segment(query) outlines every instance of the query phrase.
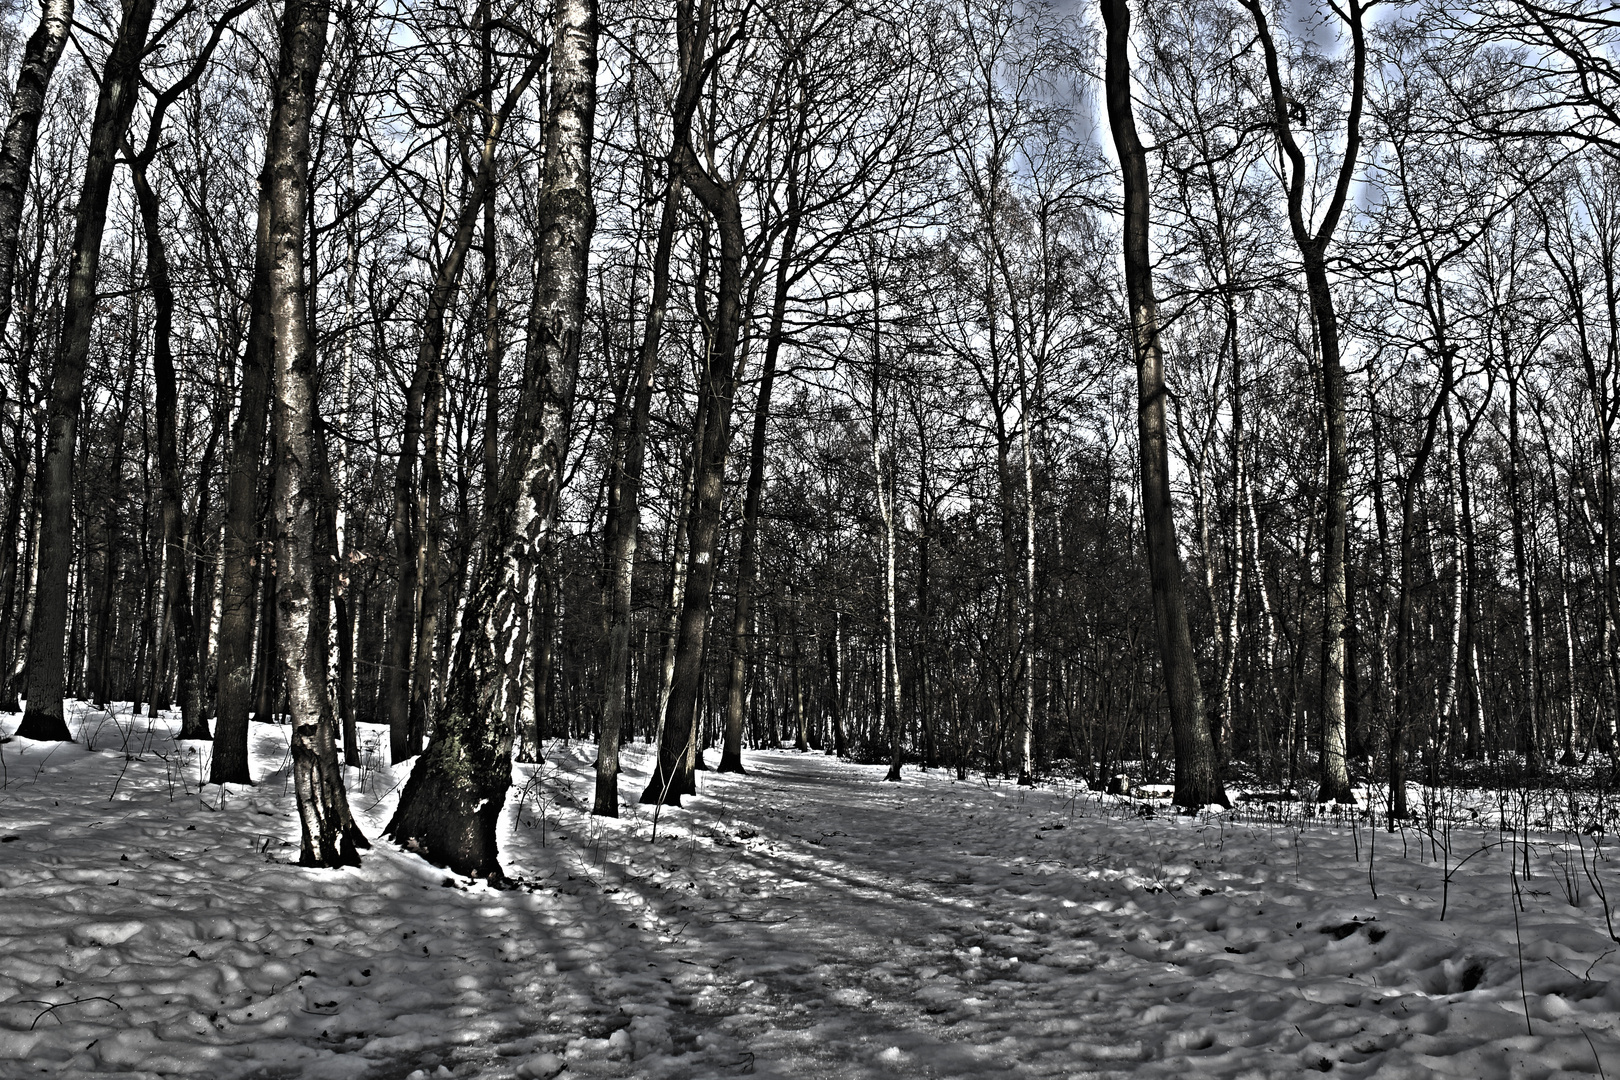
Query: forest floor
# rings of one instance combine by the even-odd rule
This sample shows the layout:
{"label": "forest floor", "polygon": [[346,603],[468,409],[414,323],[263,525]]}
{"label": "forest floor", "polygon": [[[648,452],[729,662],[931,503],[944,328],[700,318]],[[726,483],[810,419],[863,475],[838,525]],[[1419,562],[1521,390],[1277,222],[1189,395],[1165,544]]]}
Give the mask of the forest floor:
{"label": "forest floor", "polygon": [[[1453,803],[1431,831],[1372,832],[1364,821],[1232,813],[1186,817],[1057,785],[1032,789],[910,769],[903,784],[882,784],[883,770],[790,751],[748,753],[749,777],[701,775],[701,795],[657,817],[632,804],[618,821],[590,817],[592,745],[552,745],[547,765],[520,767],[501,833],[511,890],[456,879],[379,839],[357,870],[300,870],[285,727],[253,725],[256,787],[200,787],[209,744],[174,742],[171,722],[73,709],[76,745],[5,741],[0,758],[0,1076],[473,1077],[1298,1077],[1318,1070],[1356,1078],[1620,1076],[1620,961],[1594,883],[1620,902],[1620,867],[1582,839],[1588,875],[1569,831],[1550,831],[1552,806],[1529,807],[1530,832],[1502,832],[1503,804]],[[352,805],[368,836],[379,837],[405,774],[375,763],[350,772]],[[630,747],[620,794],[631,804],[646,779],[647,749]]]}

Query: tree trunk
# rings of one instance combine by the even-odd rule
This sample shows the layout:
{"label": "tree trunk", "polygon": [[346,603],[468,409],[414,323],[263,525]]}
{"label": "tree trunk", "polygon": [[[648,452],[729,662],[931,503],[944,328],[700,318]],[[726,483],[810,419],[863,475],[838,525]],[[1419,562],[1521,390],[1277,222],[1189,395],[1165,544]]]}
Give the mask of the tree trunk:
{"label": "tree trunk", "polygon": [[[546,117],[535,283],[526,344],[523,389],[513,426],[512,453],[487,525],[487,551],[464,612],[454,660],[432,740],[412,772],[387,832],[399,843],[456,872],[499,878],[496,828],[511,781],[514,728],[525,686],[523,669],[530,656],[529,627],[554,517],[568,439],[584,321],[588,251],[595,220],[590,157],[596,100],[597,12],[592,0],[559,0],[554,13],[550,100]],[[485,141],[486,162],[493,155],[493,139]]]}
{"label": "tree trunk", "polygon": [[1524,373],[1510,371],[1508,381],[1508,466],[1506,482],[1513,550],[1513,564],[1519,608],[1519,654],[1521,677],[1519,712],[1521,725],[1520,740],[1525,756],[1527,770],[1534,775],[1542,770],[1540,701],[1541,697],[1540,645],[1540,621],[1534,603],[1524,503],[1526,496],[1521,463],[1523,455],[1519,426],[1518,384]]}
{"label": "tree trunk", "polygon": [[0,142],[0,336],[4,335],[11,313],[22,213],[37,141],[38,129],[45,107],[49,82],[71,31],[75,7],[74,0],[43,0],[40,20],[25,47],[12,100],[11,114]]}
{"label": "tree trunk", "polygon": [[888,717],[887,734],[890,750],[890,764],[884,780],[895,783],[902,779],[903,750],[902,727],[903,721],[898,650],[898,616],[896,583],[897,547],[895,512],[892,488],[886,495],[877,430],[877,408],[874,377],[874,414],[872,452],[878,506],[883,529],[883,639],[880,644],[883,654],[881,668],[883,681],[880,693],[880,714]]}
{"label": "tree trunk", "polygon": [[1418,721],[1414,687],[1415,610],[1414,597],[1417,554],[1416,537],[1418,528],[1416,497],[1435,443],[1443,411],[1451,393],[1452,371],[1449,349],[1442,334],[1440,341],[1442,356],[1442,380],[1434,402],[1428,412],[1419,445],[1407,472],[1401,481],[1402,517],[1399,544],[1400,558],[1394,669],[1395,683],[1395,702],[1389,722],[1390,829],[1396,828],[1394,821],[1407,817],[1407,739]]}
{"label": "tree trunk", "polygon": [[[345,765],[359,768],[361,761],[355,702],[355,653],[356,611],[352,596],[353,546],[347,508],[350,454],[345,440],[340,439],[333,457],[333,548],[338,562],[334,583],[334,610],[337,634],[337,706]],[[345,143],[348,222],[346,228],[346,265],[340,382],[340,406],[344,424],[353,426],[354,408],[355,315],[357,306],[359,246],[354,148],[355,136],[346,128]]]}
{"label": "tree trunk", "polygon": [[1156,625],[1170,711],[1176,762],[1174,803],[1192,810],[1210,803],[1229,804],[1217,772],[1188,625],[1170,486],[1163,363],[1149,249],[1149,182],[1145,151],[1138,138],[1132,109],[1129,58],[1129,11],[1126,0],[1101,0],[1107,35],[1105,86],[1108,113],[1124,180],[1124,258],[1133,348],[1138,376],[1138,406],[1143,512]]}
{"label": "tree trunk", "polygon": [[[422,402],[426,392],[430,369],[422,362],[426,347],[418,350],[417,364],[404,399],[404,425],[395,469],[393,527],[397,568],[395,598],[385,669],[385,696],[387,721],[390,733],[390,761],[397,764],[420,752],[420,745],[412,749],[409,726],[413,647],[418,626],[417,605],[420,592],[420,555],[416,534],[422,527],[412,489],[415,463],[418,459],[417,446],[421,431]],[[433,322],[431,308],[426,319]]]}
{"label": "tree trunk", "polygon": [[671,153],[682,178],[717,226],[721,243],[718,301],[700,395],[706,401],[699,452],[695,455],[692,503],[687,525],[688,546],[685,593],[680,612],[669,703],[660,743],[659,762],[639,801],[677,806],[692,784],[684,774],[701,680],[719,534],[721,499],[730,435],[730,421],[736,378],[737,345],[742,321],[744,236],[741,210],[735,185],[722,184],[710,176],[691,147],[689,121],[709,69],[707,49],[712,11],[707,0],[694,13],[691,0],[678,0],[676,21],[681,55],[681,82],[677,95],[677,118],[684,110],[687,123],[677,125]]}
{"label": "tree trunk", "polygon": [[[531,633],[533,677],[525,677],[525,692],[531,697],[535,729],[536,761],[544,761],[543,743],[556,736],[555,721],[557,716],[554,673],[556,657],[558,602],[558,582],[551,568],[551,552],[549,547],[540,553],[541,565],[547,568],[537,589],[538,631]],[[563,738],[568,736],[566,717],[562,729]]]}
{"label": "tree trunk", "polygon": [[835,609],[833,633],[827,647],[828,688],[829,708],[831,713],[833,734],[832,752],[841,759],[847,756],[848,749],[845,728],[844,688],[845,680],[841,672],[842,634],[842,612]]}
{"label": "tree trunk", "polygon": [[1024,348],[1017,349],[1017,365],[1023,485],[1024,491],[1023,568],[1024,604],[1021,653],[1024,672],[1024,696],[1020,730],[1020,758],[1018,786],[1033,786],[1035,769],[1034,741],[1035,733],[1036,678],[1035,673],[1037,612],[1036,517],[1032,439],[1031,397],[1029,393]]}
{"label": "tree trunk", "polygon": [[117,696],[113,682],[114,621],[118,598],[117,589],[123,544],[121,539],[120,498],[124,493],[125,434],[129,411],[134,398],[133,389],[139,354],[135,333],[132,303],[131,334],[129,352],[122,388],[111,459],[106,468],[112,484],[102,512],[103,569],[96,612],[94,697],[97,706],[104,706]]}
{"label": "tree trunk", "polygon": [[[232,425],[228,463],[216,675],[216,717],[210,783],[251,784],[248,747],[249,713],[255,702],[255,621],[261,622],[260,639],[271,633],[267,608],[261,618],[258,586],[272,571],[264,562],[260,545],[259,484],[270,396],[271,318],[268,310],[271,207],[268,202],[269,159],[261,174],[256,250],[250,298],[248,335],[242,363],[237,414]],[[260,679],[267,665],[259,664]],[[270,718],[261,710],[260,721]]]}
{"label": "tree trunk", "polygon": [[36,420],[34,444],[38,450],[35,456],[33,474],[35,478],[34,493],[25,510],[27,524],[19,573],[18,591],[21,609],[16,620],[18,639],[12,655],[6,658],[10,665],[5,690],[9,711],[18,711],[22,708],[19,692],[26,683],[30,636],[37,593],[35,586],[38,578],[42,509],[38,495],[39,464],[43,459],[44,430]]}
{"label": "tree trunk", "polygon": [[611,465],[612,507],[607,533],[607,654],[604,682],[603,718],[598,750],[593,815],[618,817],[619,751],[627,704],[634,568],[641,518],[641,487],[645,458],[647,425],[657,366],[659,345],[669,293],[671,256],[681,194],[680,178],[672,166],[666,187],[653,260],[651,289],[638,364],[630,390],[629,408],[621,410],[622,431],[615,434],[619,455]]}
{"label": "tree trunk", "polygon": [[1318,801],[1355,802],[1349,784],[1346,757],[1345,665],[1347,620],[1346,583],[1348,480],[1345,371],[1342,365],[1337,316],[1327,274],[1327,252],[1347,200],[1357,166],[1361,138],[1359,128],[1364,98],[1367,48],[1362,23],[1365,6],[1358,0],[1334,9],[1346,23],[1352,38],[1352,71],[1344,148],[1333,191],[1313,234],[1306,216],[1307,162],[1293,135],[1293,114],[1298,108],[1283,87],[1279,58],[1260,0],[1239,0],[1253,17],[1265,58],[1275,136],[1288,165],[1286,180],[1290,227],[1300,254],[1323,365],[1323,403],[1327,427],[1326,538],[1323,567],[1322,736]]}
{"label": "tree trunk", "polygon": [[182,718],[181,739],[207,739],[212,736],[200,709],[196,638],[193,616],[178,445],[178,386],[170,339],[175,299],[169,277],[168,259],[159,221],[159,200],[147,180],[145,163],[141,161],[132,168],[136,198],[146,237],[148,276],[154,293],[153,361],[156,389],[156,418],[165,576],[164,589],[165,622],[171,627]]}
{"label": "tree trunk", "polygon": [[408,748],[412,755],[420,753],[428,736],[429,719],[434,703],[435,650],[441,601],[440,553],[442,545],[442,494],[443,482],[440,455],[439,411],[443,396],[443,383],[437,363],[430,373],[428,389],[423,399],[423,425],[422,497],[418,499],[420,544],[418,554],[418,575],[420,586],[413,676],[410,685]]}
{"label": "tree trunk", "polygon": [[130,0],[103,70],[86,158],[86,172],[75,213],[75,232],[67,297],[57,350],[49,404],[47,442],[39,480],[42,527],[37,593],[29,645],[27,710],[16,734],[22,738],[71,741],[64,715],[64,652],[70,568],[73,556],[73,474],[77,429],[96,305],[100,250],[116,157],[138,98],[139,71],[153,12],[153,0]]}
{"label": "tree trunk", "polygon": [[14,687],[10,678],[11,656],[22,566],[21,559],[23,545],[20,538],[24,507],[27,499],[26,470],[27,451],[20,415],[14,430],[13,452],[11,456],[12,479],[4,522],[0,527],[0,711],[18,711],[18,705],[10,700]]}
{"label": "tree trunk", "polygon": [[800,604],[797,592],[790,582],[788,591],[789,609],[789,633],[791,653],[791,678],[795,739],[795,750],[806,753],[809,749],[807,722],[804,704],[802,651],[799,633],[799,616]]}
{"label": "tree trunk", "polygon": [[[1574,749],[1578,720],[1578,691],[1576,661],[1576,644],[1569,592],[1571,569],[1566,528],[1573,524],[1567,504],[1561,496],[1555,474],[1551,485],[1553,558],[1557,569],[1557,617],[1562,630],[1564,659],[1563,668],[1564,681],[1559,727],[1561,743],[1560,765],[1567,768],[1579,764]],[[1542,446],[1549,464],[1556,460],[1551,432],[1539,405],[1533,397],[1532,402],[1541,436]]]}
{"label": "tree trunk", "polygon": [[266,152],[266,200],[272,213],[268,229],[261,233],[270,242],[267,308],[271,316],[275,443],[271,512],[276,569],[276,661],[285,687],[292,728],[291,745],[294,783],[302,830],[300,865],[323,867],[359,864],[358,849],[369,845],[351,817],[336,753],[332,704],[326,680],[329,650],[327,612],[318,600],[326,595],[317,578],[331,572],[317,557],[319,504],[322,490],[317,441],[318,408],[314,390],[315,348],[310,322],[305,267],[305,231],[309,180],[309,134],[326,42],[329,11],[326,0],[287,0],[280,25],[281,51]]}
{"label": "tree trunk", "polygon": [[[275,606],[277,570],[274,559],[273,538],[267,536],[258,585],[259,616],[253,673],[253,713],[260,722],[271,723],[283,722],[283,703],[275,661],[278,629]],[[264,513],[269,514],[268,502]]]}
{"label": "tree trunk", "polygon": [[[483,205],[482,287],[484,296],[485,412],[482,436],[482,475],[486,506],[495,498],[500,478],[499,444],[502,356],[500,333],[500,293],[499,286],[496,175],[492,170]],[[491,0],[480,0],[479,6],[481,82],[481,104],[486,117],[495,116]]]}
{"label": "tree trunk", "polygon": [[789,166],[787,223],[776,271],[773,302],[751,433],[749,468],[744,505],[732,633],[732,654],[728,680],[725,736],[719,772],[745,773],[742,760],[743,707],[753,611],[753,603],[759,565],[758,538],[763,489],[770,409],[789,293],[790,271],[799,225],[797,154],[793,153]]}

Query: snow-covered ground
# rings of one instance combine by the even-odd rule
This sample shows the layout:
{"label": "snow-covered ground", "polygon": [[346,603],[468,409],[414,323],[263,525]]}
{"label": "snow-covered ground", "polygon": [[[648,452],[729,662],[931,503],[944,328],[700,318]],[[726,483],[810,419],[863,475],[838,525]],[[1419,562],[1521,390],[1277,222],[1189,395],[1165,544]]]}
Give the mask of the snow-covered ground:
{"label": "snow-covered ground", "polygon": [[[1374,836],[1365,823],[1268,823],[1254,815],[1150,816],[1114,797],[909,772],[905,784],[882,784],[883,771],[787,751],[748,754],[750,777],[701,776],[702,795],[658,819],[633,808],[618,822],[589,817],[592,746],[554,746],[545,767],[521,766],[501,838],[517,890],[468,885],[379,840],[358,871],[300,870],[284,727],[254,725],[257,787],[199,790],[208,744],[175,744],[171,722],[131,718],[127,711],[78,715],[79,744],[4,743],[0,811],[0,1076],[191,1075],[210,1077],[685,1077],[1052,1076],[1298,1077],[1318,1070],[1353,1077],[1540,1077],[1574,1073],[1620,1077],[1620,954],[1606,931],[1603,907],[1564,832],[1532,833],[1528,851],[1465,811],[1446,851],[1414,830]],[[368,836],[380,835],[404,773],[375,766],[351,773],[351,801]],[[625,799],[638,794],[650,758],[640,746],[626,752]],[[1596,879],[1620,903],[1620,865],[1603,862]]]}

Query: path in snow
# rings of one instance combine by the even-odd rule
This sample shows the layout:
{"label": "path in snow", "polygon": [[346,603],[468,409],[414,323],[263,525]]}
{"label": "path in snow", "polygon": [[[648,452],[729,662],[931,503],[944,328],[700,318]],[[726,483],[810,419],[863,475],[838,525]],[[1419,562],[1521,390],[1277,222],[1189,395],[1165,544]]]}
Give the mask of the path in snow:
{"label": "path in snow", "polygon": [[[416,1077],[563,1077],[1210,1076],[1537,1077],[1620,1071],[1620,961],[1588,884],[1573,907],[1546,848],[1536,851],[1515,932],[1508,847],[1475,855],[1452,881],[1446,922],[1439,921],[1441,868],[1381,833],[1370,895],[1367,827],[1283,828],[1219,817],[1140,819],[1120,800],[909,773],[905,784],[882,784],[883,771],[785,751],[749,754],[750,777],[701,776],[702,795],[658,820],[632,805],[618,822],[589,817],[592,746],[555,747],[546,767],[522,767],[504,827],[505,865],[524,887],[500,891],[459,881],[380,840],[357,872],[299,870],[284,728],[254,724],[257,787],[196,790],[207,744],[174,744],[166,721],[83,715],[86,743],[60,746],[14,740],[0,747],[0,1076]],[[369,836],[381,834],[405,770],[351,773],[353,803]],[[640,746],[628,751],[622,796],[639,794],[650,758]],[[1476,828],[1457,835],[1457,858],[1498,835]]]}

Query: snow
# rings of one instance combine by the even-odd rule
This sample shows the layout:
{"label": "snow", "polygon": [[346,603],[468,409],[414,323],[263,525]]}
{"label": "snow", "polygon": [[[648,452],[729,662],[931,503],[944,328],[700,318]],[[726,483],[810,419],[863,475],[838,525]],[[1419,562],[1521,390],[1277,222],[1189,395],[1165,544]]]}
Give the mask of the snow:
{"label": "snow", "polygon": [[[1620,899],[1620,870],[1563,830],[1531,832],[1529,849],[1499,830],[1501,804],[1446,805],[1448,829],[1385,834],[1351,818],[1269,819],[1270,810],[1185,817],[1060,785],[1031,789],[909,770],[904,784],[881,783],[885,771],[787,751],[748,753],[749,777],[701,775],[702,795],[658,816],[631,805],[617,822],[590,817],[593,746],[552,746],[547,765],[520,767],[501,833],[511,890],[456,879],[379,839],[407,770],[348,770],[354,810],[375,845],[357,871],[299,869],[285,727],[254,724],[255,788],[202,787],[209,745],[175,742],[176,720],[133,718],[125,708],[75,714],[76,745],[10,740],[0,748],[0,1076],[387,1078],[470,1077],[1296,1077],[1316,1071],[1378,1078],[1620,1076],[1620,958],[1580,854],[1613,899]],[[652,757],[640,746],[625,748],[624,798],[639,793]]]}

